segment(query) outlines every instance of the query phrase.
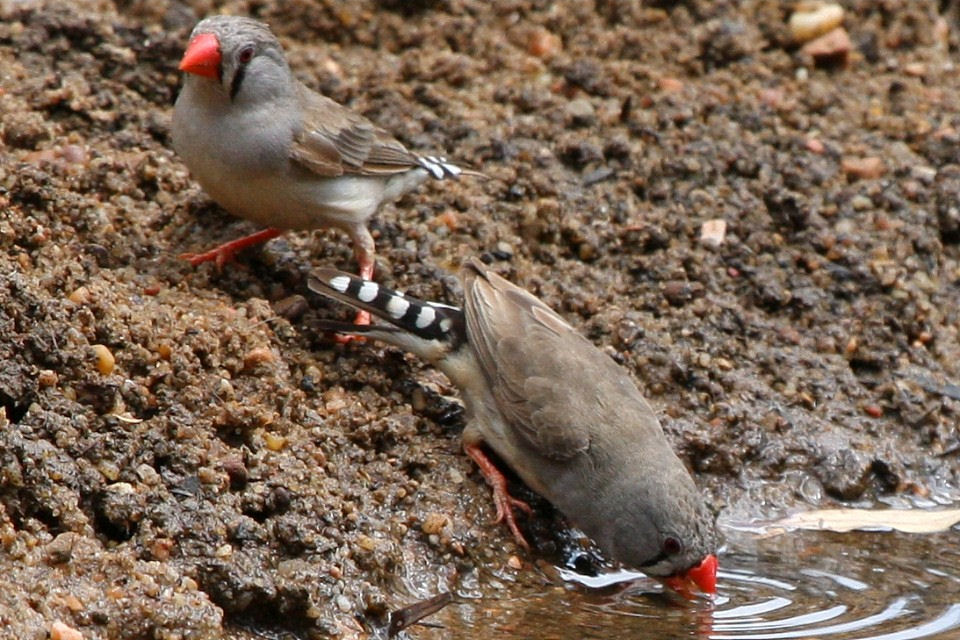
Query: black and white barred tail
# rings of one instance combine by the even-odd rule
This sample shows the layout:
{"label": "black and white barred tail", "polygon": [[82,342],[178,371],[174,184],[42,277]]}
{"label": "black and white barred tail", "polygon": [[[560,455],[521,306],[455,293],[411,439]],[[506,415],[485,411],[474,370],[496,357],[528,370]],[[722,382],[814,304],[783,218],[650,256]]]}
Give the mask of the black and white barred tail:
{"label": "black and white barred tail", "polygon": [[432,177],[439,180],[447,178],[452,178],[456,179],[464,175],[479,178],[488,179],[487,175],[480,172],[468,169],[464,169],[448,161],[447,158],[440,156],[419,156],[418,154],[417,159],[419,166],[429,172]]}
{"label": "black and white barred tail", "polygon": [[[320,268],[312,271],[308,278],[308,287],[316,293],[338,300],[358,309],[367,311],[397,328],[426,341],[438,341],[457,347],[465,338],[465,322],[462,309],[439,303],[419,300],[354,275],[332,269]],[[369,327],[349,325],[345,327],[360,333],[372,333],[383,331],[384,327]]]}
{"label": "black and white barred tail", "polygon": [[463,170],[455,164],[449,162],[445,157],[433,156],[417,156],[417,161],[420,166],[428,171],[434,178],[439,180],[449,177],[458,178],[463,174]]}

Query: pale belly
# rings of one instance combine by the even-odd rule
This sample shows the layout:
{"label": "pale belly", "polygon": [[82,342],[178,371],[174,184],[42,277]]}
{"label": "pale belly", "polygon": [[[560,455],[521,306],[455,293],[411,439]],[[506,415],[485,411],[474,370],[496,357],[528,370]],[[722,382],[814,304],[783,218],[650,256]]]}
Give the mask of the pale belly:
{"label": "pale belly", "polygon": [[331,227],[349,228],[364,224],[379,208],[384,196],[384,181],[369,177],[344,177],[304,180],[280,173],[266,176],[236,176],[231,179],[224,179],[224,173],[216,171],[206,175],[194,172],[198,181],[211,198],[233,214],[263,226],[297,230]]}

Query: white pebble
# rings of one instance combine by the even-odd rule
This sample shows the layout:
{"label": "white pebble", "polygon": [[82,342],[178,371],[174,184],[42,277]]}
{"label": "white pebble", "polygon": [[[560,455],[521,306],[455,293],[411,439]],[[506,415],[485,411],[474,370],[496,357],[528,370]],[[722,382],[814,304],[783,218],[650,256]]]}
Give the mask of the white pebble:
{"label": "white pebble", "polygon": [[704,222],[701,228],[700,240],[703,244],[715,247],[720,246],[724,241],[726,233],[727,224],[724,219],[713,219]]}
{"label": "white pebble", "polygon": [[837,27],[842,23],[844,16],[844,8],[837,4],[825,4],[813,9],[797,11],[790,16],[789,23],[789,29],[795,43],[804,43],[828,32]]}

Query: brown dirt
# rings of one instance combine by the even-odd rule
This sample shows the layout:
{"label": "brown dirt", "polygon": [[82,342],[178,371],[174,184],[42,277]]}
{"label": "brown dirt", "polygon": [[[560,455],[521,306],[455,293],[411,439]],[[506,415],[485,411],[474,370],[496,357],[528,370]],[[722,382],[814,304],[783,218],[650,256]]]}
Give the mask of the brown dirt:
{"label": "brown dirt", "polygon": [[[477,578],[479,567],[501,566],[515,549],[503,528],[492,525],[488,491],[457,445],[461,420],[450,384],[410,356],[373,344],[340,348],[310,329],[316,318],[347,313],[305,294],[304,273],[318,263],[353,269],[349,246],[337,233],[289,234],[220,271],[208,265],[195,270],[176,258],[251,230],[209,202],[169,147],[168,119],[179,81],[176,64],[194,20],[217,9],[266,19],[283,39],[299,78],[372,118],[416,150],[443,153],[494,178],[428,186],[383,210],[376,223],[380,280],[425,297],[457,303],[456,269],[466,256],[481,255],[506,276],[541,296],[632,371],[662,416],[669,435],[727,518],[765,514],[802,502],[817,504],[957,488],[960,305],[960,106],[956,4],[902,0],[846,2],[853,49],[848,63],[816,68],[788,39],[788,2],[744,1],[550,3],[535,1],[148,1],[0,1],[0,515],[0,622],[19,638],[43,638],[56,618],[94,638],[208,638],[252,628],[301,636],[354,635],[400,604]],[[718,248],[700,241],[702,225],[725,219],[727,235]],[[557,520],[542,507],[535,530],[550,531]],[[105,345],[116,365],[99,361],[93,345]]]}

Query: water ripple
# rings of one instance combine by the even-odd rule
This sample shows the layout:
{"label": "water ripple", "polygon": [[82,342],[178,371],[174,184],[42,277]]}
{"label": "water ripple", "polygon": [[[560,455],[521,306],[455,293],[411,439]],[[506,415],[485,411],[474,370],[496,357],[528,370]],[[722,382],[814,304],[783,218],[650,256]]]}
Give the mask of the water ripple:
{"label": "water ripple", "polygon": [[[847,533],[799,532],[773,537],[756,536],[756,532],[732,531],[722,553],[717,596],[686,601],[663,587],[660,582],[626,570],[589,578],[566,570],[559,570],[560,581],[521,584],[482,579],[464,580],[459,601],[434,617],[443,625],[435,634],[423,628],[416,638],[485,637],[522,638],[526,640],[645,640],[686,637],[701,640],[781,640],[811,638],[822,640],[957,640],[960,636],[960,563],[956,532],[928,535],[885,533]],[[520,571],[517,576],[535,577],[535,573]]]}

